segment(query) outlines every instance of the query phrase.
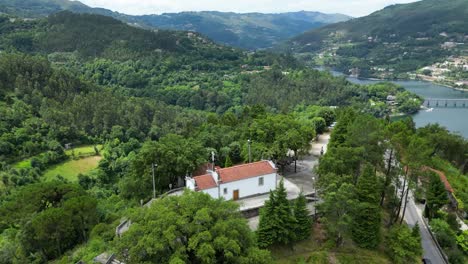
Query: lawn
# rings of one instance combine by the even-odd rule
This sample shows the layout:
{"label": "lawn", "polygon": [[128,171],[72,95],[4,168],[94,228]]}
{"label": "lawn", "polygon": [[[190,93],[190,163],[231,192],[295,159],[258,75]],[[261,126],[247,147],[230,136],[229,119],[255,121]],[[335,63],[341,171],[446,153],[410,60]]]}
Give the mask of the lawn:
{"label": "lawn", "polygon": [[26,159],[19,162],[14,165],[15,168],[19,169],[26,168],[30,168],[31,166],[31,159],[33,158],[28,158],[30,159]]}
{"label": "lawn", "polygon": [[70,160],[55,166],[46,171],[43,177],[44,181],[49,181],[55,179],[59,175],[72,182],[77,181],[77,177],[80,173],[85,174],[91,171],[97,167],[99,162],[103,158],[99,156],[90,156],[92,157],[87,157],[76,160]]}
{"label": "lawn", "polygon": [[[70,157],[72,156],[72,153],[74,153],[76,158],[77,157],[86,157],[93,156],[96,154],[94,149],[94,145],[86,145],[84,146],[76,147],[72,149],[68,150],[65,151],[66,155]],[[36,157],[38,158],[43,154],[39,154],[35,156],[21,161],[13,165],[14,167],[18,169],[25,168],[31,168],[31,160]],[[102,149],[102,145],[97,145],[98,150],[101,151]]]}
{"label": "lawn", "polygon": [[[84,146],[76,147],[75,148],[68,150],[65,151],[66,155],[71,156],[72,156],[72,153],[75,153],[75,156],[80,157],[95,155],[94,145],[88,145]],[[102,150],[102,145],[97,145],[97,147],[99,151]]]}

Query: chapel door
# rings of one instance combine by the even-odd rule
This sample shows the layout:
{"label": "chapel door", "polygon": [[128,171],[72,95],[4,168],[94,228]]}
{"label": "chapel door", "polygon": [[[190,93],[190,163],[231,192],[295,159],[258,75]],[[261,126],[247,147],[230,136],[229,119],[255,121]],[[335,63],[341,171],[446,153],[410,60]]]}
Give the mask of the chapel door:
{"label": "chapel door", "polygon": [[239,198],[239,190],[234,190],[233,193],[233,200],[238,200]]}

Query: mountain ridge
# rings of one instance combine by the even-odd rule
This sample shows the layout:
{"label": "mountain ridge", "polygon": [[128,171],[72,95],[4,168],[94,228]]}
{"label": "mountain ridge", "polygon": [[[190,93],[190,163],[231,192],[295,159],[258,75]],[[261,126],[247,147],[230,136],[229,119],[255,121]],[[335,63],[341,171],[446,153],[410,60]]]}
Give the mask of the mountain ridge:
{"label": "mountain ridge", "polygon": [[101,8],[92,8],[78,1],[60,0],[26,0],[21,2],[10,0],[0,0],[0,12],[27,18],[37,18],[50,15],[57,12],[66,10],[79,13],[90,13],[114,17],[127,23],[144,28],[156,28],[176,30],[195,31],[204,35],[219,43],[251,50],[269,48],[294,36],[313,28],[349,19],[351,17],[340,14],[326,14],[314,11],[306,11],[279,13],[240,13],[213,11],[166,13],[159,15],[144,15],[136,16],[128,15]]}

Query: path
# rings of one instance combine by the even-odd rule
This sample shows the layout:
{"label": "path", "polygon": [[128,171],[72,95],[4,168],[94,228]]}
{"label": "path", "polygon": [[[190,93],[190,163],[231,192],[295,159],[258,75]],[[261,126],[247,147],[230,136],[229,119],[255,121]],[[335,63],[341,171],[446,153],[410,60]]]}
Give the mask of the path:
{"label": "path", "polygon": [[327,145],[330,139],[330,133],[328,132],[319,136],[318,141],[311,142],[311,148],[308,155],[297,161],[297,171],[298,172],[294,173],[294,164],[292,164],[286,168],[284,175],[286,178],[295,184],[302,189],[305,194],[315,193],[313,177],[317,177],[314,172],[314,168],[319,162],[320,153],[323,146],[324,152],[325,153],[327,149]]}
{"label": "path", "polygon": [[423,250],[423,258],[428,259],[432,262],[430,263],[440,264],[447,263],[441,253],[429,231],[427,226],[423,220],[422,215],[423,209],[421,205],[415,204],[414,199],[411,192],[411,197],[408,197],[407,210],[404,218],[407,223],[409,227],[413,227],[417,222],[419,225],[421,235],[421,239]]}

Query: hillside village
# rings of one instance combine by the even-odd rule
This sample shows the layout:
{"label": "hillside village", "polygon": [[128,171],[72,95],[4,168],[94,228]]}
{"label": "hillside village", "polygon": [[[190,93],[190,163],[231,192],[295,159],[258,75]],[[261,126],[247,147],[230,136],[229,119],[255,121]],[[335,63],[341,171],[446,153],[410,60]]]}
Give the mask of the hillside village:
{"label": "hillside village", "polygon": [[429,81],[431,81],[451,86],[452,87],[465,90],[468,89],[468,56],[454,57],[452,56],[443,62],[434,64],[423,68],[417,72],[414,76],[417,78]]}

